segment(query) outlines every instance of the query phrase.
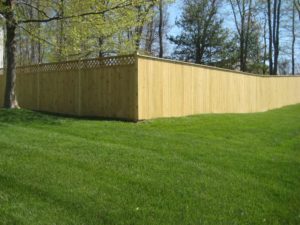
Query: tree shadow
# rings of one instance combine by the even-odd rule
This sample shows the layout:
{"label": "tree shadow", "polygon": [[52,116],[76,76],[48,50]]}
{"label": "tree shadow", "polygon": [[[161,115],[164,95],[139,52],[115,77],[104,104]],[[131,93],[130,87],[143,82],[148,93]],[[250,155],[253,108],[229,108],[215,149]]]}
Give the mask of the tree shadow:
{"label": "tree shadow", "polygon": [[104,121],[125,122],[134,123],[139,121],[132,120],[119,118],[99,117],[92,116],[90,117],[82,117],[70,115],[54,113],[48,112],[34,111],[22,109],[0,109],[0,123],[17,124],[32,124],[37,123],[35,124],[55,125],[59,125],[67,121],[84,121],[82,120],[91,121]]}
{"label": "tree shadow", "polygon": [[33,123],[39,124],[58,125],[62,123],[62,122],[67,119],[63,117],[59,117],[52,115],[48,115],[43,113],[32,111],[20,109],[0,109],[0,123],[15,124],[35,124]]}

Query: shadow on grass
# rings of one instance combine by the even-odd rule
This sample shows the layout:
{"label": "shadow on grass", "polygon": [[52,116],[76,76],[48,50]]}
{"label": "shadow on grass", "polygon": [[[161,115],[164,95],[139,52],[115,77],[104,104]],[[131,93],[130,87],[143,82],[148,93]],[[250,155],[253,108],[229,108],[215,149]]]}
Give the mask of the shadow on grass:
{"label": "shadow on grass", "polygon": [[42,113],[27,110],[19,109],[0,109],[0,123],[19,124],[32,124],[34,123],[39,124],[58,125],[62,123],[62,121],[66,119],[67,118],[62,117],[58,117],[51,115],[49,115]]}
{"label": "shadow on grass", "polygon": [[82,121],[80,120],[97,121],[111,121],[132,122],[139,122],[126,119],[122,119],[103,117],[81,117],[69,115],[55,113],[45,112],[33,111],[22,109],[1,109],[0,107],[0,123],[21,124],[31,124],[35,123],[40,124],[55,125],[59,125],[64,122],[69,120],[69,121],[73,120]]}

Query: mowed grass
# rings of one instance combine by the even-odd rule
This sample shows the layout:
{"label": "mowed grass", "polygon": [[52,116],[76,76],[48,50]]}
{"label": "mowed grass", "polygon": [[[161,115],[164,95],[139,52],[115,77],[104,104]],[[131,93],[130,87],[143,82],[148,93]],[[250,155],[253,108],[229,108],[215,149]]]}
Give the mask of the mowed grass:
{"label": "mowed grass", "polygon": [[224,224],[268,224],[277,225],[300,224],[300,104],[264,113],[225,115],[203,115],[172,119],[161,119],[137,123],[66,118],[23,110],[0,110],[0,224],[10,225],[17,224],[35,225],[104,224],[163,224],[209,224],[213,225]]}

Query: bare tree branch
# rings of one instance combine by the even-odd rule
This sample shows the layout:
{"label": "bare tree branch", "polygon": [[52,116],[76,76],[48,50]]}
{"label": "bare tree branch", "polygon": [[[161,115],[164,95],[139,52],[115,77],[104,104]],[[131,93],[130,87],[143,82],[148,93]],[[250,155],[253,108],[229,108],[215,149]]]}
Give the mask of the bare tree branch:
{"label": "bare tree branch", "polygon": [[235,24],[239,35],[240,37],[241,33],[240,29],[238,25],[238,22],[236,12],[234,8],[234,6],[232,0],[230,0],[230,3],[234,17],[235,21]]}
{"label": "bare tree branch", "polygon": [[24,5],[33,9],[45,16],[46,18],[50,18],[47,14],[47,13],[37,7],[25,2],[19,2],[16,4]]}
{"label": "bare tree branch", "polygon": [[36,19],[22,20],[18,21],[18,24],[35,23],[45,23],[53,21],[63,20],[76,18],[81,17],[89,16],[94,15],[102,15],[110,11],[122,8],[132,5],[132,1],[125,1],[117,5],[101,11],[88,12],[80,14],[67,16],[60,16],[60,15],[44,19]]}
{"label": "bare tree branch", "polygon": [[58,47],[54,44],[44,39],[43,39],[40,37],[36,35],[22,26],[17,26],[26,32],[27,33],[34,38],[47,44],[53,47],[57,48]]}
{"label": "bare tree branch", "polygon": [[299,17],[299,21],[300,19],[300,0],[295,0],[294,2],[296,10],[297,10]]}

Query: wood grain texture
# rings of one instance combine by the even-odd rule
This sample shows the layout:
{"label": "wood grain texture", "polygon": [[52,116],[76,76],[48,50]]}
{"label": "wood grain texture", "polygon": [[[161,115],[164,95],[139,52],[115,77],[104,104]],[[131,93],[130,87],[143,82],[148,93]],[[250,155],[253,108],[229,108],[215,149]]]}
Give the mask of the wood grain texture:
{"label": "wood grain texture", "polygon": [[139,87],[138,91],[139,95],[138,101],[139,109],[139,120],[149,119],[163,117],[174,117],[206,113],[239,113],[260,112],[292,104],[300,103],[300,77],[282,76],[258,76],[251,74],[244,73],[191,64],[143,56],[139,56],[138,62],[139,74],[138,72]]}
{"label": "wood grain texture", "polygon": [[[135,59],[130,56],[106,59],[78,62],[66,62],[66,64],[48,64],[23,68],[17,71],[17,83],[16,90],[20,106],[24,108],[41,111],[78,116],[124,119],[133,121],[164,117],[175,117],[205,113],[237,113],[260,112],[292,104],[300,103],[300,76],[260,76],[204,66],[137,55]],[[0,104],[3,105],[4,85],[4,76],[0,75]]]}
{"label": "wood grain texture", "polygon": [[4,94],[5,82],[4,75],[0,74],[0,107],[2,107],[4,103]]}
{"label": "wood grain texture", "polygon": [[[17,75],[17,79],[16,90],[20,107],[35,110],[76,116],[97,117],[123,119],[137,121],[137,73],[136,64],[120,65],[104,66],[100,68],[80,69],[71,69],[60,71],[44,71],[35,69],[34,71],[23,73],[19,73],[26,70],[18,70]],[[3,88],[4,84],[3,77],[5,76],[0,76],[0,93],[4,92]],[[0,94],[0,101],[3,105],[3,94]]]}

